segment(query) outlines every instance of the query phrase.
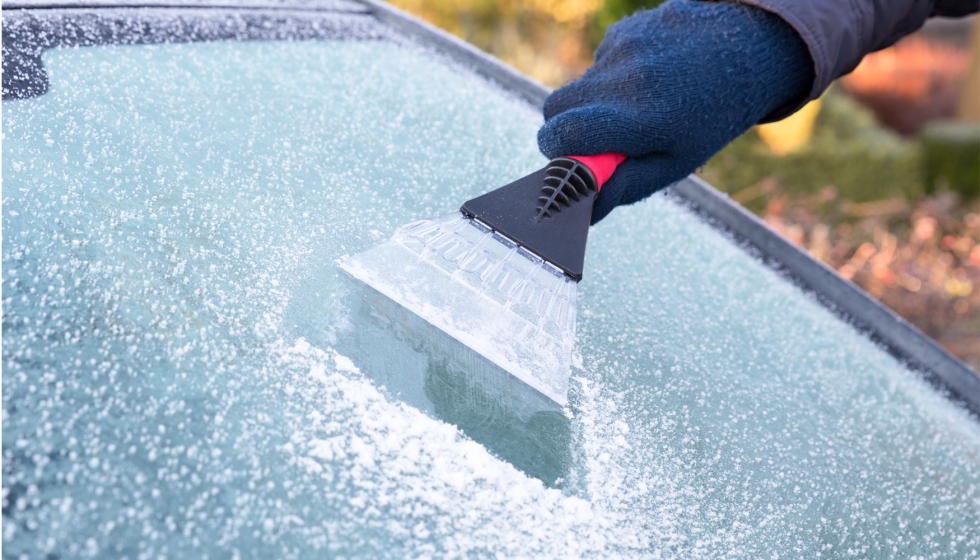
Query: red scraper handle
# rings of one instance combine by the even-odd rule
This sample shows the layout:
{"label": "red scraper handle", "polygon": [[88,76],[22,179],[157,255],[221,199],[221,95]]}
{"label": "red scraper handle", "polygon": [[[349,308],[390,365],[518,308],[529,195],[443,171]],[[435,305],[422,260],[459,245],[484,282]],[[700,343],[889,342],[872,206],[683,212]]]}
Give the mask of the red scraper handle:
{"label": "red scraper handle", "polygon": [[595,177],[597,182],[597,192],[601,192],[601,188],[612,175],[617,167],[626,159],[627,155],[619,153],[606,153],[597,155],[585,156],[566,156],[585,165],[592,173]]}

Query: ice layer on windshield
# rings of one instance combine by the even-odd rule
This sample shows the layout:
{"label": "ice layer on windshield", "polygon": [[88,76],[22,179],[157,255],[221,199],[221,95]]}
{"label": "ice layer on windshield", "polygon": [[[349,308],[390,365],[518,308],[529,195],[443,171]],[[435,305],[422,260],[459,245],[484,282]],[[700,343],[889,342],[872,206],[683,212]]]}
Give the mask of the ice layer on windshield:
{"label": "ice layer on windshield", "polygon": [[980,431],[975,420],[831,313],[663,195],[614,212],[590,233],[584,280],[577,287],[577,329],[567,407],[551,409],[452,347],[371,295],[356,294],[337,263],[384,241],[402,224],[454,212],[461,202],[543,166],[534,138],[541,116],[476,77],[426,54],[387,42],[186,43],[49,50],[42,56],[51,89],[41,97],[3,102],[3,549],[10,557],[424,557],[483,556],[553,558],[968,557],[980,549]]}
{"label": "ice layer on windshield", "polygon": [[420,220],[400,227],[389,241],[343,261],[342,268],[453,337],[561,405],[566,405],[572,348],[575,332],[575,303],[576,283],[557,270],[552,271],[533,255],[528,255],[511,241],[456,212],[433,220]]}

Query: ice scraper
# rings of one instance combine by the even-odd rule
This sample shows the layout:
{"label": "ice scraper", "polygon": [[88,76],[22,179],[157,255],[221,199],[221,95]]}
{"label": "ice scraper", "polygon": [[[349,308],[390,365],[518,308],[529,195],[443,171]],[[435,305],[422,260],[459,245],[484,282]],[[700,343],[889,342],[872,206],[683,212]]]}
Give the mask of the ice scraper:
{"label": "ice scraper", "polygon": [[612,153],[590,156],[557,157],[541,169],[514,182],[465,202],[459,212],[433,219],[424,219],[399,227],[388,241],[345,260],[341,268],[469,347],[562,406],[566,403],[576,316],[576,284],[582,277],[586,242],[594,202],[603,185],[626,156]]}

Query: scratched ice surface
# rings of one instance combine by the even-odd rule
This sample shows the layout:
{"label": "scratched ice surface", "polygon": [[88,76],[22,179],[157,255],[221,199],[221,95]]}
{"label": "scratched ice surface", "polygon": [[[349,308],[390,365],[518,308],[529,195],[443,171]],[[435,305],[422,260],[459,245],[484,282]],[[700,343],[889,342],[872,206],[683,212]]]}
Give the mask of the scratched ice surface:
{"label": "scratched ice surface", "polygon": [[260,43],[70,48],[44,53],[52,89],[40,98],[3,102],[3,548],[7,557],[294,557],[325,556],[680,557],[971,557],[980,546],[980,431],[976,422],[823,308],[664,196],[615,212],[591,233],[585,279],[579,287],[578,337],[568,407],[558,410],[337,270],[338,260],[385,240],[401,223],[451,212],[465,199],[537,168],[536,113],[466,73],[412,50],[382,42]]}

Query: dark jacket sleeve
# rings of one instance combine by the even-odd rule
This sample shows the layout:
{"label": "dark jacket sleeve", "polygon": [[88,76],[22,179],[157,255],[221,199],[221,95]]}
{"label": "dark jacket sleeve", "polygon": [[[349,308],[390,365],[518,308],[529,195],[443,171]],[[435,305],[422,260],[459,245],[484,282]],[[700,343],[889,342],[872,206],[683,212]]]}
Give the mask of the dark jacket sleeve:
{"label": "dark jacket sleeve", "polygon": [[867,53],[888,47],[906,35],[920,28],[927,18],[934,16],[957,17],[980,11],[980,0],[735,0],[762,8],[777,14],[795,28],[807,45],[814,63],[814,83],[808,96],[798,104],[770,116],[768,120],[776,120],[791,113],[804,103],[820,96],[833,80],[853,70]]}

